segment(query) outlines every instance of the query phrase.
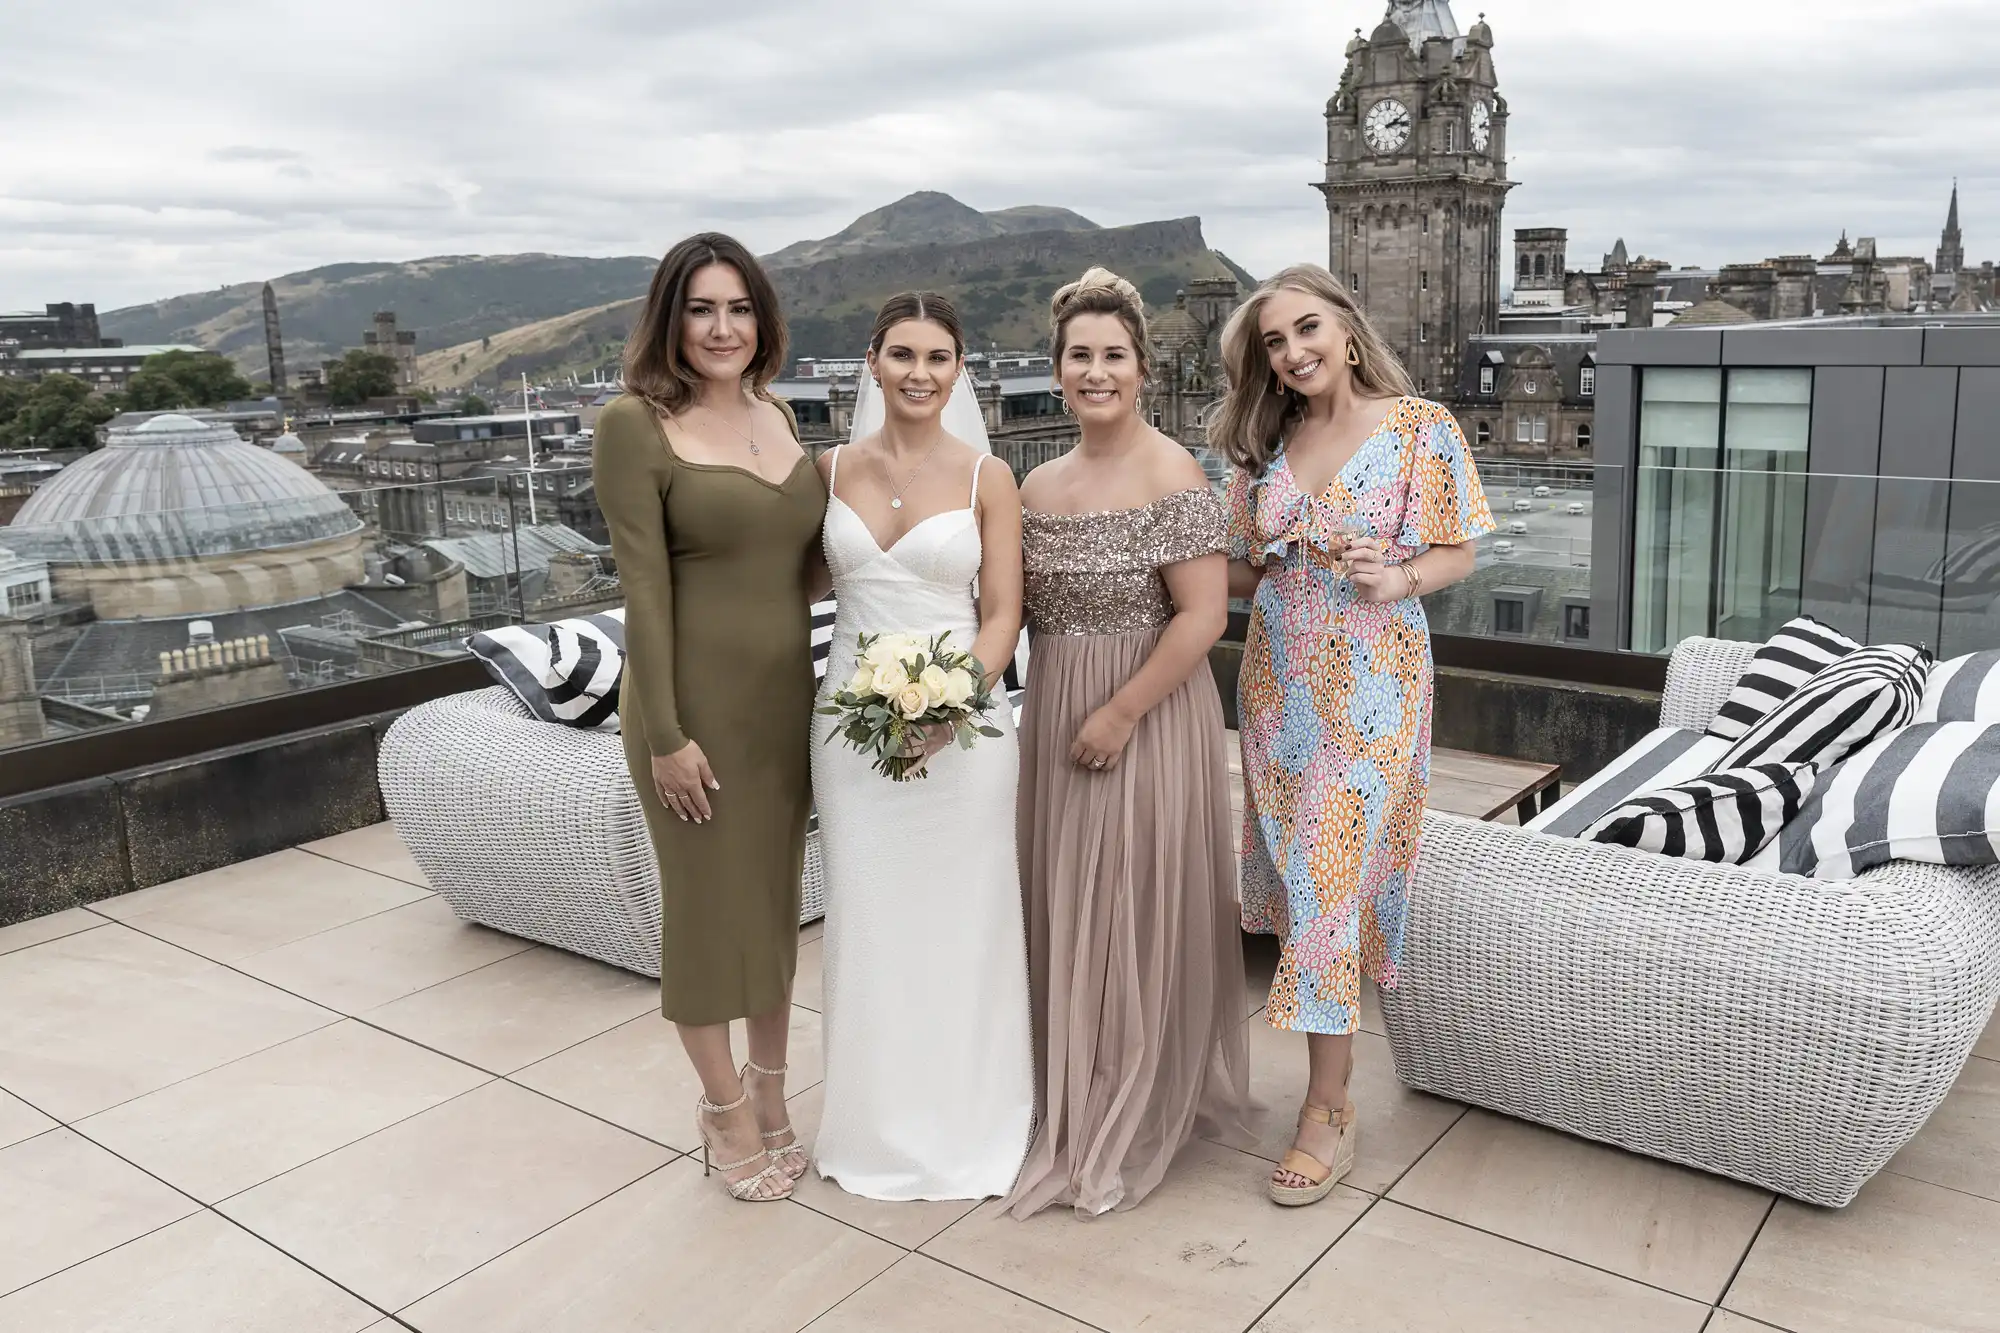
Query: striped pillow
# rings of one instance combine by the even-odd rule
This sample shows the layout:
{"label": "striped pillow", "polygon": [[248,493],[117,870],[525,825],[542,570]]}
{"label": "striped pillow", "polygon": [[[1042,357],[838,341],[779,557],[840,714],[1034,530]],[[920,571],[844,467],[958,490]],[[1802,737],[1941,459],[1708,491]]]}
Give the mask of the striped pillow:
{"label": "striped pillow", "polygon": [[1666,855],[1711,862],[1739,864],[1758,854],[1792,820],[1814,786],[1817,770],[1812,764],[1769,763],[1715,772],[1642,795],[1607,813],[1583,835],[1588,839]]}
{"label": "striped pillow", "polygon": [[2000,651],[1985,651],[1940,662],[1931,670],[1914,722],[1919,723],[1944,722],[2000,722]]}
{"label": "striped pillow", "polygon": [[1915,713],[1933,657],[1927,649],[1905,645],[1881,645],[1857,649],[1821,670],[1755,723],[1716,760],[1715,771],[1772,763],[1813,763],[1825,769],[1883,733],[1908,724]]}
{"label": "striped pillow", "polygon": [[537,719],[579,728],[618,731],[618,692],[624,664],[624,608],[553,623],[506,626],[468,636],[466,646],[498,683],[508,688]]}
{"label": "striped pillow", "polygon": [[1708,735],[1735,741],[1821,670],[1855,651],[1861,646],[1844,634],[1810,617],[1800,617],[1784,625],[1757,653],[1708,728]]}
{"label": "striped pillow", "polygon": [[1884,736],[1827,771],[1798,817],[1781,832],[1778,848],[1778,869],[1825,880],[1849,879],[1895,858],[1951,866],[1990,865],[2000,861],[2000,725],[1972,722],[1914,724]]}

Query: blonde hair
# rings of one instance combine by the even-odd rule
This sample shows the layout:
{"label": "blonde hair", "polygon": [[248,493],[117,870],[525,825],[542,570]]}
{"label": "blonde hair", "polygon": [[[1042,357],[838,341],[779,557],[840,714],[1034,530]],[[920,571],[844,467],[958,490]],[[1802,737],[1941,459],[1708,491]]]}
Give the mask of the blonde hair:
{"label": "blonde hair", "polygon": [[1261,336],[1261,314],[1272,295],[1288,289],[1323,301],[1334,308],[1350,339],[1359,364],[1349,364],[1359,391],[1368,398],[1414,396],[1414,387],[1400,359],[1382,338],[1350,292],[1328,270],[1314,263],[1288,267],[1262,283],[1227,322],[1222,337],[1223,360],[1230,388],[1209,435],[1231,463],[1254,476],[1261,476],[1272,462],[1286,430],[1304,416],[1305,398],[1282,384],[1272,368]]}
{"label": "blonde hair", "polygon": [[1056,363],[1056,376],[1060,378],[1060,365],[1066,346],[1067,326],[1072,319],[1083,314],[1109,314],[1118,318],[1133,338],[1135,355],[1142,378],[1148,373],[1148,335],[1143,300],[1139,291],[1132,283],[1102,267],[1092,267],[1080,278],[1060,288],[1051,300],[1050,310],[1053,358]]}

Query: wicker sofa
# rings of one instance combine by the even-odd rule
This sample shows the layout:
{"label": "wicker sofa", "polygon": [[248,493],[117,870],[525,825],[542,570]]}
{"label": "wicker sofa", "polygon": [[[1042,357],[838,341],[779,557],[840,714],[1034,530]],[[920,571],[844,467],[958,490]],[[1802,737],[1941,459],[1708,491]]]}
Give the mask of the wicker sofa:
{"label": "wicker sofa", "polygon": [[[380,748],[378,777],[388,812],[430,883],[462,918],[654,977],[660,973],[661,909],[659,873],[617,734],[572,729],[539,721],[507,690],[498,686],[435,700],[412,709],[393,723]],[[800,922],[816,921],[824,912],[818,837],[808,836]]]}
{"label": "wicker sofa", "polygon": [[[1400,986],[1382,1001],[1398,1076],[1416,1088],[1663,1159],[1744,1180],[1811,1203],[1842,1207],[1922,1126],[1953,1086],[2000,997],[2000,870],[1894,862],[1850,882],[1832,883],[1678,859],[1434,813],[1427,815]],[[1703,730],[1753,656],[1757,645],[1694,638],[1672,656],[1661,725]]]}

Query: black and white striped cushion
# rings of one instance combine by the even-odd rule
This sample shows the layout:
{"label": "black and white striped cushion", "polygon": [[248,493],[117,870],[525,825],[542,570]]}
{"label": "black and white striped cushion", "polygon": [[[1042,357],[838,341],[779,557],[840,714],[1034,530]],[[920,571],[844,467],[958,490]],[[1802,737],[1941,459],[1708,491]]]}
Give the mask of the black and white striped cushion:
{"label": "black and white striped cushion", "polygon": [[1821,879],[1846,880],[1893,859],[1959,866],[1996,864],[2000,852],[2000,725],[1974,722],[1944,722],[1911,725],[1884,736],[1826,771],[1803,809],[1780,835],[1776,869]]}
{"label": "black and white striped cushion", "polygon": [[468,636],[466,646],[498,683],[508,688],[537,719],[582,728],[618,731],[618,696],[624,661],[624,609],[555,622],[502,627]]}
{"label": "black and white striped cushion", "polygon": [[836,611],[836,602],[831,598],[813,605],[811,624],[811,648],[815,678],[824,681],[831,649],[832,632]]}
{"label": "black and white striped cushion", "polygon": [[1713,768],[1713,760],[1727,748],[1727,742],[1693,730],[1660,728],[1617,757],[1613,762],[1563,796],[1560,801],[1528,822],[1526,827],[1555,836],[1580,837],[1606,814],[1640,794],[1697,777]]}
{"label": "black and white striped cushion", "polygon": [[1728,740],[1736,740],[1821,670],[1857,650],[1860,645],[1842,633],[1810,617],[1800,617],[1786,624],[1757,651],[1751,664],[1731,692],[1707,730],[1709,735]]}
{"label": "black and white striped cushion", "polygon": [[2000,722],[2000,669],[2000,651],[1986,651],[1939,662],[1931,671],[1914,722],[1919,723],[1944,722]]}
{"label": "black and white striped cushion", "polygon": [[1770,763],[1712,773],[1642,795],[1607,813],[1585,833],[1586,839],[1672,856],[1718,863],[1742,863],[1759,853],[1796,814],[1813,787],[1817,770],[1810,764]]}
{"label": "black and white striped cushion", "polygon": [[1814,675],[1734,741],[1713,766],[1719,771],[1769,763],[1814,763],[1825,769],[1887,731],[1907,725],[1914,716],[1932,660],[1927,649],[1905,645],[1880,645],[1857,649]]}

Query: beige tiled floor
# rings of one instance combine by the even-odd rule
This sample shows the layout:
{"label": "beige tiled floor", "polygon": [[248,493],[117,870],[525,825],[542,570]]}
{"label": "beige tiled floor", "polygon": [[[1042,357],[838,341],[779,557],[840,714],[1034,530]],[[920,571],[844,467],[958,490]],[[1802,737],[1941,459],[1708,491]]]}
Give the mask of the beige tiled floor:
{"label": "beige tiled floor", "polygon": [[[385,825],[0,933],[0,1333],[144,1328],[289,1333],[725,1330],[1064,1333],[1104,1330],[1620,1333],[2000,1333],[2000,1027],[1991,1031],[1943,1108],[1849,1209],[1828,1211],[1408,1091],[1395,1078],[1373,991],[1366,992],[1353,1092],[1363,1120],[1358,1165],[1345,1186],[1313,1209],[1280,1211],[1263,1198],[1260,1179],[1285,1146],[1305,1075],[1303,1046],[1256,1017],[1275,957],[1267,941],[1249,942],[1245,1012],[1255,1092],[1266,1105],[1250,1152],[1197,1140],[1142,1207],[1086,1222],[1055,1212],[1018,1224],[989,1204],[872,1204],[809,1178],[789,1203],[732,1204],[689,1156],[694,1082],[648,981],[456,921]],[[820,1113],[820,933],[803,931],[790,1080],[794,1121],[809,1143]]]}

